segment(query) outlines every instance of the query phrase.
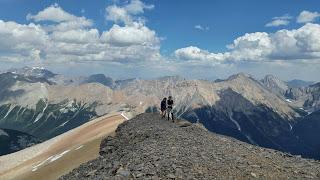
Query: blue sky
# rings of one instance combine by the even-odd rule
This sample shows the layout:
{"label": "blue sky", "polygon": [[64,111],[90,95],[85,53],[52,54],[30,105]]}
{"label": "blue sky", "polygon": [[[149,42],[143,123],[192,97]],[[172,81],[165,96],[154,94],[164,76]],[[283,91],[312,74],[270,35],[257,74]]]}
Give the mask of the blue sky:
{"label": "blue sky", "polygon": [[[147,25],[152,29],[156,30],[160,37],[166,38],[162,43],[162,50],[166,53],[170,53],[176,49],[186,46],[193,45],[215,52],[226,51],[226,45],[231,43],[237,37],[247,33],[260,31],[271,32],[284,27],[265,27],[264,25],[276,16],[281,16],[287,14],[296,16],[303,10],[316,11],[320,10],[320,2],[316,0],[298,1],[292,4],[292,0],[270,0],[266,1],[244,0],[203,0],[199,1],[193,0],[188,1],[180,0],[175,1],[169,0],[152,0],[144,2],[156,5],[153,11],[147,11],[144,16],[148,19]],[[46,0],[40,3],[36,0],[5,0],[0,2],[1,6],[0,16],[4,20],[10,21],[11,20],[22,23],[28,23],[25,16],[29,13],[36,13],[57,2],[64,10],[79,16],[84,16],[95,21],[95,26],[100,30],[105,30],[111,27],[112,23],[105,21],[105,7],[114,3],[112,1],[102,0],[93,2],[85,0],[70,0],[52,1]],[[192,27],[198,24],[202,26],[206,26],[211,29],[207,31],[200,31]],[[299,28],[299,24],[292,22],[285,29]]]}
{"label": "blue sky", "polygon": [[[124,78],[132,76],[147,77],[176,74],[193,78],[209,78],[223,77],[242,71],[261,77],[266,74],[275,74],[284,79],[290,79],[297,78],[311,80],[319,80],[320,54],[319,33],[320,2],[316,0],[297,1],[287,0],[278,1],[274,0],[257,1],[253,0],[217,0],[187,1],[157,0],[141,1],[137,0],[123,1],[119,0],[107,1],[67,0],[54,1],[20,0],[1,0],[0,5],[0,18],[3,27],[10,31],[8,38],[2,38],[0,45],[0,62],[2,69],[12,66],[39,64],[63,73],[77,74],[90,74],[98,71],[117,78]],[[14,33],[16,29],[32,35],[21,36]],[[41,41],[31,38],[42,37]],[[38,27],[24,27],[32,24]],[[9,22],[16,24],[9,27]],[[75,69],[72,73],[67,68]],[[60,13],[60,17],[53,17]]]}

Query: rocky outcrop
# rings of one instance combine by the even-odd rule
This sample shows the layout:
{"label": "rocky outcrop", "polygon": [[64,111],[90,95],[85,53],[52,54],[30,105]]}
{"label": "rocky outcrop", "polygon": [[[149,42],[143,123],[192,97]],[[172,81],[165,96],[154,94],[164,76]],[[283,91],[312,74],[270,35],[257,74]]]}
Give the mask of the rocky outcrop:
{"label": "rocky outcrop", "polygon": [[255,178],[262,179],[307,179],[312,178],[316,179],[320,178],[320,162],[286,154],[276,151],[255,146],[230,138],[212,133],[206,130],[199,124],[192,124],[181,121],[177,123],[172,123],[160,118],[158,114],[141,114],[119,126],[114,137],[109,137],[103,140],[101,144],[99,158],[82,165],[59,179],[170,179],[251,179]]}
{"label": "rocky outcrop", "polygon": [[266,75],[261,81],[266,87],[274,93],[280,96],[283,96],[287,90],[288,88],[288,84],[283,81],[272,75]]}
{"label": "rocky outcrop", "polygon": [[288,89],[285,94],[285,96],[298,102],[302,102],[302,105],[304,109],[310,112],[320,110],[320,83],[316,83],[307,87],[293,88]]}

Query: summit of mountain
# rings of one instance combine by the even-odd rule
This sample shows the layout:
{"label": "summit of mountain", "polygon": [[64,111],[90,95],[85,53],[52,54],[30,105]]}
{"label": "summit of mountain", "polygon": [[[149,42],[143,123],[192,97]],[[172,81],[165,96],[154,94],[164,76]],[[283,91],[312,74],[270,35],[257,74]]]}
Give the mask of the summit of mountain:
{"label": "summit of mountain", "polygon": [[114,137],[107,137],[101,142],[100,149],[100,155],[97,159],[87,162],[59,179],[190,179],[223,179],[227,177],[231,179],[251,179],[255,178],[262,179],[295,179],[316,178],[320,178],[320,163],[314,160],[310,160],[277,151],[255,146],[224,136],[215,133],[211,133],[204,129],[202,125],[197,123],[193,124],[187,122],[183,120],[178,120],[174,123],[161,119],[158,114],[149,114],[141,114],[130,120],[125,122],[118,127]]}

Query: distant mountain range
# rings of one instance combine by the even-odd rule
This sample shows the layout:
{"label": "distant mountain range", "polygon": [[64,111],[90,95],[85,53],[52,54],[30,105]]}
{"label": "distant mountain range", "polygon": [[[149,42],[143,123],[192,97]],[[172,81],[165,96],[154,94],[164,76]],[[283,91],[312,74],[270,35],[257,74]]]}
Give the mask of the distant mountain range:
{"label": "distant mountain range", "polygon": [[191,122],[200,122],[210,131],[234,137],[243,141],[257,145],[311,157],[320,158],[315,152],[319,147],[316,139],[302,132],[309,130],[310,124],[316,129],[320,129],[319,121],[320,99],[320,85],[301,81],[285,82],[269,74],[262,80],[258,80],[247,74],[242,73],[230,76],[228,79],[215,81],[195,80],[190,80],[177,76],[162,77],[152,80],[133,79],[123,80],[114,80],[102,74],[98,74],[87,77],[68,77],[56,74],[42,68],[30,68],[26,67],[21,70],[14,69],[0,75],[0,86],[4,88],[0,89],[0,128],[11,129],[27,133],[40,139],[45,140],[67,131],[104,114],[124,111],[132,116],[145,112],[156,112],[162,98],[171,95],[173,96],[175,103],[174,111],[176,116],[187,119]]}
{"label": "distant mountain range", "polygon": [[307,87],[315,83],[315,82],[310,81],[306,81],[295,79],[293,80],[287,82],[287,83],[289,87],[294,88]]}

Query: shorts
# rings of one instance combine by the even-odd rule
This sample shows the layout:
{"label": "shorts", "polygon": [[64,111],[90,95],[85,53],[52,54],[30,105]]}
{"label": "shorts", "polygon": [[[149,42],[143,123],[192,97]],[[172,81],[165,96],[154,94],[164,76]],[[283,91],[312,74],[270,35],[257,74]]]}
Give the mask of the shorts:
{"label": "shorts", "polygon": [[172,108],[170,107],[167,108],[167,113],[172,113]]}

